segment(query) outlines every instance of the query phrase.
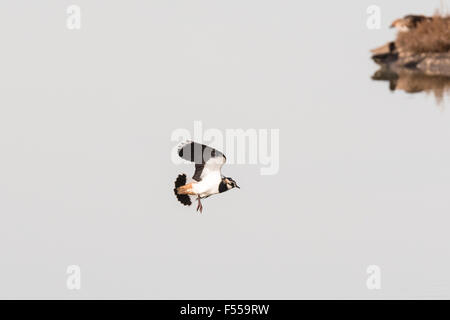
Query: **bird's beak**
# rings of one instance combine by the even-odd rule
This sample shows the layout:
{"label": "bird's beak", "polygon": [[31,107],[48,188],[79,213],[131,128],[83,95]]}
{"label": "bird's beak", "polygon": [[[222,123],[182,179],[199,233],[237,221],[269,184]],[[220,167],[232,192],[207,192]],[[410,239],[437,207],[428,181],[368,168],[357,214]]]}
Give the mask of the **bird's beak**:
{"label": "bird's beak", "polygon": [[241,188],[237,185],[236,184],[236,188],[240,188],[239,189]]}

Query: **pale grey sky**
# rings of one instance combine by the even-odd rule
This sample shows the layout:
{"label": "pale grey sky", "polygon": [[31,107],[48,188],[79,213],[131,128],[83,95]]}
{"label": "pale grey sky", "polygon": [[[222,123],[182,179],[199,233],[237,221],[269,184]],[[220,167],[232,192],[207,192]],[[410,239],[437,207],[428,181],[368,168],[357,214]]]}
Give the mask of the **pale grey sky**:
{"label": "pale grey sky", "polygon": [[[450,168],[450,116],[448,108],[439,108],[431,95],[390,92],[386,83],[374,82],[369,78],[377,68],[370,59],[369,50],[394,38],[395,32],[387,27],[393,19],[412,13],[432,14],[441,1],[178,1],[31,1],[13,0],[0,2],[0,29],[2,45],[0,88],[0,298],[270,298],[450,298],[449,216]],[[201,121],[206,129],[280,129],[280,172],[274,176],[262,176],[257,165],[226,165],[223,172],[237,181],[241,188],[205,200],[203,216],[179,204],[172,193],[173,181],[179,172],[193,173],[192,166],[172,164],[169,156],[172,149],[171,132],[182,127],[192,131],[195,119]],[[66,28],[66,7],[72,3],[82,7],[82,30],[70,31]],[[381,267],[382,290],[371,291],[366,288],[366,267],[375,264]],[[81,266],[81,291],[71,291],[66,288],[66,267],[73,264]],[[373,4],[381,6],[382,30],[368,30],[366,8]]]}

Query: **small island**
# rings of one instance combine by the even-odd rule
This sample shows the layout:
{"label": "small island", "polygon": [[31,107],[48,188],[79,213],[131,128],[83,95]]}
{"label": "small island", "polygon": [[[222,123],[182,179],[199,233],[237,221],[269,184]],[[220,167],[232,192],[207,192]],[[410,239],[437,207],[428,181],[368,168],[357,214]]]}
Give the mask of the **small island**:
{"label": "small island", "polygon": [[393,22],[391,27],[399,30],[396,39],[378,48],[371,50],[373,60],[381,67],[373,76],[373,80],[389,80],[391,90],[403,90],[410,93],[425,91],[433,91],[437,98],[441,100],[450,86],[450,16],[438,14],[431,17],[420,15],[408,15]]}

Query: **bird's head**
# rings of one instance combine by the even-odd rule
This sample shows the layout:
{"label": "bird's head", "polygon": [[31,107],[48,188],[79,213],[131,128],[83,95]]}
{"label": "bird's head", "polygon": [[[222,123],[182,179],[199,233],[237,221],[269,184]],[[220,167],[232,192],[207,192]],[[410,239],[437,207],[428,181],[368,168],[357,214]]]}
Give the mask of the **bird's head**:
{"label": "bird's head", "polygon": [[240,188],[237,184],[232,178],[228,177],[223,177],[222,181],[225,185],[228,191],[229,190],[235,188],[241,189]]}

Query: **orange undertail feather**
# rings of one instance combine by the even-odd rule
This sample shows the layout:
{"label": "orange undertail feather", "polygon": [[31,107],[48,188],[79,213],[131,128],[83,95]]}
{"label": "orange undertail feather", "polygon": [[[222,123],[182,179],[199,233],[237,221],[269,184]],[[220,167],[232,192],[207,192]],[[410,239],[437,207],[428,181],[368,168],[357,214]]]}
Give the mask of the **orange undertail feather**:
{"label": "orange undertail feather", "polygon": [[195,195],[195,194],[192,189],[192,183],[188,184],[181,186],[177,188],[177,194],[182,195]]}

